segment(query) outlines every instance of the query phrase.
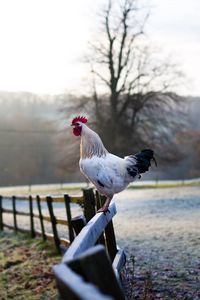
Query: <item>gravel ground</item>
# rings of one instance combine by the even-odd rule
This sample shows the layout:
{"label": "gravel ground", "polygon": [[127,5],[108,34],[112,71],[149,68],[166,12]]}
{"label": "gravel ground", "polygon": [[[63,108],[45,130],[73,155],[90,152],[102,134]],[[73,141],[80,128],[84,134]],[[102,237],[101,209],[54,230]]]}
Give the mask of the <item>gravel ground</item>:
{"label": "gravel ground", "polygon": [[[118,212],[114,219],[114,225],[118,243],[120,247],[125,249],[128,258],[126,268],[123,274],[124,283],[128,299],[137,299],[196,300],[200,299],[200,187],[178,187],[180,188],[148,189],[129,189],[115,196],[115,199]],[[57,203],[56,214],[60,217],[65,217],[65,212],[61,205]],[[82,212],[75,204],[72,209],[74,216]],[[23,226],[28,224],[25,218],[21,217],[18,223],[23,222]],[[23,209],[25,204],[17,202],[17,209]],[[61,227],[62,235],[67,236],[65,228]],[[12,222],[11,216],[7,215],[7,221]],[[43,210],[47,210],[44,204]],[[48,231],[52,230],[49,226]]]}
{"label": "gravel ground", "polygon": [[116,199],[118,213],[114,221],[115,229],[120,246],[124,248],[127,254],[128,262],[124,274],[124,278],[127,294],[130,299],[167,299],[172,300],[187,299],[195,300],[200,299],[200,188],[191,188],[155,189],[125,191],[117,196]]}

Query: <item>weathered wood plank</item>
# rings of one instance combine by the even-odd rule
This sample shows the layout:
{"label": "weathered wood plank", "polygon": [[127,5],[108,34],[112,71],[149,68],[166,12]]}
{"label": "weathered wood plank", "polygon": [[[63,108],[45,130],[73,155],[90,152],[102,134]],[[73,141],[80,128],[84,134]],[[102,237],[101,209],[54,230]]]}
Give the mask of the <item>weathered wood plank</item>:
{"label": "weathered wood plank", "polygon": [[86,220],[84,216],[78,216],[76,217],[71,220],[73,228],[76,234],[77,236],[86,224]]}
{"label": "weathered wood plank", "polygon": [[30,214],[26,212],[18,211],[16,211],[17,216],[18,215],[25,216],[29,216]]}
{"label": "weathered wood plank", "polygon": [[[18,201],[22,200],[23,201],[29,201],[29,196],[23,196],[15,195],[16,200]],[[12,196],[4,196],[2,197],[6,200],[12,200]]]}
{"label": "weathered wood plank", "polygon": [[[83,204],[83,196],[70,196],[70,202],[72,203]],[[55,197],[53,196],[52,198],[53,202],[65,202],[64,197],[64,196]]]}
{"label": "weathered wood plank", "polygon": [[65,225],[68,226],[69,224],[67,220],[60,219],[56,219],[56,223],[61,225]]}
{"label": "weathered wood plank", "polygon": [[73,242],[71,246],[65,254],[62,261],[65,262],[80,254],[84,251],[93,246],[99,237],[106,226],[110,221],[116,213],[116,207],[114,202],[111,202],[110,206],[109,207],[110,213],[99,213],[94,216],[87,224],[82,230]]}
{"label": "weathered wood plank", "polygon": [[126,261],[126,257],[125,253],[123,249],[118,248],[118,250],[113,262],[113,267],[115,274],[119,281],[120,281],[120,273],[123,266],[125,265]]}
{"label": "weathered wood plank", "polygon": [[[97,211],[102,207],[101,198],[99,193],[98,192],[97,190],[95,196],[96,202],[96,207]],[[103,231],[99,238],[97,242],[97,244],[101,244],[103,245],[107,244],[105,242],[104,232]]]}
{"label": "weathered wood plank", "polygon": [[92,188],[85,188],[87,189],[83,189],[84,201],[84,213],[86,220],[86,222],[89,222],[91,218],[92,219],[96,212],[95,198],[94,193]]}
{"label": "weathered wood plank", "polygon": [[54,265],[53,269],[56,279],[58,288],[61,296],[61,299],[66,300],[68,299],[73,300],[114,300],[111,296],[103,295],[95,285],[90,283],[85,282],[82,277],[74,272],[68,267],[64,264],[60,264],[55,266]]}
{"label": "weathered wood plank", "polygon": [[[29,216],[30,216],[30,213],[16,210],[15,213],[16,215]],[[3,208],[2,211],[4,213],[13,214],[13,210]]]}
{"label": "weathered wood plank", "polygon": [[[42,216],[42,218],[44,221],[51,222],[51,218],[48,216]],[[34,213],[33,215],[35,219],[36,218],[40,219],[40,215]]]}
{"label": "weathered wood plank", "polygon": [[115,236],[113,224],[112,219],[108,224],[105,229],[106,243],[108,252],[112,261],[113,261],[117,252],[117,248]]}
{"label": "weathered wood plank", "polygon": [[[73,203],[79,204],[83,204],[84,198],[83,196],[70,196],[70,202]],[[55,196],[57,197],[52,196],[52,200],[53,202],[64,203],[64,195],[62,196]],[[29,201],[29,196],[21,195],[17,195],[15,196],[17,201]],[[46,202],[46,195],[41,195],[40,197],[40,201],[42,202]],[[12,200],[12,197],[10,196],[5,196],[4,198],[8,200]],[[32,196],[32,200],[35,201],[37,196],[33,195]]]}
{"label": "weathered wood plank", "polygon": [[[15,213],[17,215],[30,216],[30,214],[29,213],[16,210]],[[6,213],[13,214],[13,210],[3,208],[2,211],[4,213]]]}
{"label": "weathered wood plank", "polygon": [[30,219],[30,230],[32,239],[34,236],[35,238],[34,225],[34,220],[33,207],[33,203],[32,196],[29,196],[29,203]]}
{"label": "weathered wood plank", "polygon": [[67,263],[72,270],[83,276],[85,280],[96,285],[100,290],[104,294],[112,296],[116,300],[125,300],[121,287],[119,284],[112,267],[111,261],[106,252],[105,247],[101,245],[98,245],[91,248],[72,260]]}
{"label": "weathered wood plank", "polygon": [[63,245],[68,248],[70,244],[70,241],[69,240],[64,238],[60,238],[60,244],[64,244]]}
{"label": "weathered wood plank", "polygon": [[2,211],[4,213],[6,213],[13,214],[13,210],[3,208]]}
{"label": "weathered wood plank", "polygon": [[13,215],[13,219],[14,229],[16,233],[17,231],[17,225],[16,210],[16,200],[15,196],[12,196],[12,201]]}
{"label": "weathered wood plank", "polygon": [[[62,244],[66,246],[67,248],[70,244],[70,241],[64,238],[60,238],[59,241],[60,239],[60,244]],[[50,241],[54,242],[54,235],[49,233],[45,233],[45,238]],[[35,232],[38,233],[36,234],[40,236],[43,234],[39,231]]]}
{"label": "weathered wood plank", "polygon": [[74,239],[74,233],[72,225],[72,219],[70,205],[70,199],[69,195],[65,194],[64,197],[65,202],[65,206],[66,212],[68,229],[70,242],[72,242]]}
{"label": "weathered wood plank", "polygon": [[70,201],[73,203],[79,204],[83,204],[84,202],[84,197],[82,196],[70,196]]}
{"label": "weathered wood plank", "polygon": [[[68,225],[68,221],[67,220],[59,219],[55,219],[56,224],[64,225]],[[42,218],[44,221],[51,222],[51,217],[47,216],[42,216]],[[36,218],[39,218],[40,220],[40,215],[36,214],[34,214],[32,215]]]}
{"label": "weathered wood plank", "polygon": [[[70,241],[69,240],[64,238],[60,238],[60,243],[66,246],[67,248],[70,244]],[[49,240],[50,241],[54,242],[54,235],[50,233],[45,233],[45,239]],[[38,236],[42,236],[42,232],[38,230],[35,230],[35,234]],[[29,232],[31,231],[26,231]]]}
{"label": "weathered wood plank", "polygon": [[49,213],[51,220],[52,228],[54,239],[55,245],[58,251],[59,253],[60,251],[60,241],[57,230],[56,223],[56,218],[54,214],[52,202],[52,199],[49,195],[47,198],[47,203],[49,211]]}
{"label": "weathered wood plank", "polygon": [[[112,261],[113,261],[117,252],[117,247],[116,242],[114,229],[112,219],[108,224],[105,229],[105,244],[107,247],[108,252]],[[102,207],[104,204],[106,200],[106,197],[99,194],[97,190],[96,195],[97,206],[98,206]]]}
{"label": "weathered wood plank", "polygon": [[[43,240],[47,239],[46,238],[45,233],[45,229],[43,220],[44,220],[43,216],[42,211],[40,200],[40,196],[38,194],[36,197],[37,205],[39,214],[38,218],[39,216],[40,221],[41,231]],[[36,217],[35,213],[34,216],[35,217]]]}

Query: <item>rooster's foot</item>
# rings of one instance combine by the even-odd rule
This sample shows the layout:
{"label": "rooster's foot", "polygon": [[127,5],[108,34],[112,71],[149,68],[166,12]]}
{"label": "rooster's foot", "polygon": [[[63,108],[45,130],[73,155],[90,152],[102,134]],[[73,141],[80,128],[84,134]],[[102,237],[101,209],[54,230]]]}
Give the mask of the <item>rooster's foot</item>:
{"label": "rooster's foot", "polygon": [[108,211],[110,214],[110,209],[109,211],[108,206],[105,206],[104,208],[104,206],[98,210],[97,213],[99,213],[103,212],[105,215]]}

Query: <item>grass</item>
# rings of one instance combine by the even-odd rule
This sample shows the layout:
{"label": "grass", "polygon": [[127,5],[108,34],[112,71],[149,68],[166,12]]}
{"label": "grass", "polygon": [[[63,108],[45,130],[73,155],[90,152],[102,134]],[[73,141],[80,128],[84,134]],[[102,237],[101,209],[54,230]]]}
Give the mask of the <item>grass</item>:
{"label": "grass", "polygon": [[0,282],[1,300],[15,299],[16,300],[52,300],[57,299],[57,291],[52,271],[52,266],[55,264],[60,262],[61,257],[56,252],[53,247],[46,242],[44,242],[40,239],[31,239],[25,234],[16,234],[8,232],[0,232]]}

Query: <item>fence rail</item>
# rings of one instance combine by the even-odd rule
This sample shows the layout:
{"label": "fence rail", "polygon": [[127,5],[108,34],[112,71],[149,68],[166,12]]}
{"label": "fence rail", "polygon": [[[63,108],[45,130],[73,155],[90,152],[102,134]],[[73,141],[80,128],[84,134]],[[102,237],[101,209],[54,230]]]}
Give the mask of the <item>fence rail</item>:
{"label": "fence rail", "polygon": [[[70,196],[70,199],[72,203],[82,204],[84,200],[84,196]],[[65,203],[64,197],[64,195],[60,196],[53,196],[52,198],[53,202]],[[30,196],[18,195],[16,196],[14,196],[17,201],[28,201]],[[40,194],[40,202],[46,202],[46,198],[47,196],[42,195],[42,197]],[[0,195],[5,199],[10,200],[12,200],[13,196],[4,196]],[[32,199],[35,200],[37,199],[38,195],[34,195],[33,197],[31,194]],[[87,189],[90,191],[93,189]]]}
{"label": "fence rail", "polygon": [[[74,240],[75,234],[72,225],[73,222],[71,213],[71,209],[70,205],[73,203],[80,205],[84,209],[84,213],[86,216],[90,215],[90,211],[85,210],[84,203],[89,202],[90,204],[90,199],[94,197],[93,190],[91,189],[83,190],[83,196],[71,196],[67,194],[60,196],[43,196],[38,195],[32,196],[33,195],[26,196],[22,195],[12,196],[0,196],[0,230],[3,230],[5,226],[5,228],[13,229],[17,232],[23,232],[30,233],[32,238],[36,235],[40,235],[44,240],[48,239],[51,240],[53,239],[56,247],[59,252],[61,244],[68,246]],[[66,218],[61,219],[56,217],[54,211],[54,203],[63,203],[65,207],[63,207],[66,212]],[[68,231],[69,239],[64,238],[60,238],[57,229],[57,225],[63,225],[68,227]],[[25,229],[19,226],[19,220],[18,216],[22,216],[29,217],[29,221],[30,225],[29,229]],[[29,208],[29,212],[16,209],[16,201],[27,201]],[[4,220],[5,214],[13,214],[13,225],[7,224]],[[51,223],[53,235],[45,231],[44,221]],[[45,203],[47,204],[48,210],[49,215],[43,214],[42,209],[41,203]],[[40,225],[41,230],[35,230],[35,224],[34,219],[39,219]],[[12,209],[8,208],[4,208],[4,201],[10,202]],[[35,204],[37,208],[37,214],[33,209],[33,204]]]}
{"label": "fence rail", "polygon": [[[47,239],[53,240],[58,251],[61,251],[63,244],[69,248],[64,255],[61,264],[54,266],[54,271],[56,278],[59,291],[62,299],[91,300],[125,300],[119,281],[120,277],[120,271],[125,262],[125,252],[117,247],[112,219],[116,213],[116,209],[115,205],[112,201],[109,208],[109,213],[102,213],[96,214],[97,211],[103,204],[106,198],[100,197],[98,193],[94,194],[93,189],[84,189],[82,196],[77,197],[66,194],[62,196],[18,196],[6,197],[0,196],[0,230],[4,230],[4,227],[18,231],[30,233],[32,238],[39,234],[44,240]],[[66,218],[62,219],[56,218],[54,211],[54,203],[62,203],[66,213]],[[72,218],[71,211],[71,203],[79,204],[83,209],[84,215]],[[60,238],[57,225],[63,225],[68,227],[69,239]],[[19,228],[19,216],[24,216],[29,218],[29,229]],[[17,201],[28,201],[29,212],[25,212],[17,209]],[[13,214],[13,225],[4,223],[4,214]],[[51,223],[52,229],[52,234],[46,233],[44,223],[45,221]],[[48,216],[43,214],[41,202],[46,202],[49,214]],[[41,231],[35,229],[35,218],[40,220]],[[4,200],[8,200],[11,204],[12,209],[4,208]],[[37,208],[37,213],[33,210],[34,204]]]}
{"label": "fence rail", "polygon": [[[54,266],[53,268],[61,298],[61,299],[92,300],[96,299],[101,300],[111,299],[120,300],[124,300],[125,298],[119,282],[121,269],[125,262],[125,254],[123,250],[118,248],[116,244],[115,235],[112,220],[116,213],[115,203],[111,202],[109,209],[110,213],[104,214],[103,213],[97,214],[84,226],[80,226],[80,231],[73,242],[64,255],[61,264]],[[86,294],[82,294],[84,290]]]}

